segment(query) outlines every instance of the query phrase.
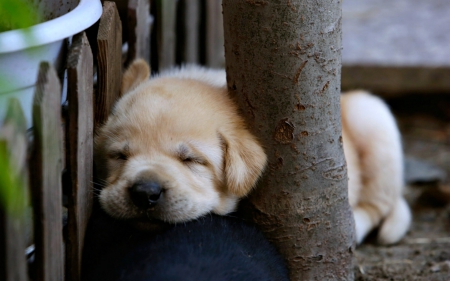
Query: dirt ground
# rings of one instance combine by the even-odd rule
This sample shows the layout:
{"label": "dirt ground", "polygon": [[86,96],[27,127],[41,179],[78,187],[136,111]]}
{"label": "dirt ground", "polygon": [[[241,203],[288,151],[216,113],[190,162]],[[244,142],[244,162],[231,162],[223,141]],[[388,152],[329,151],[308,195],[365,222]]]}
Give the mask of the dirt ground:
{"label": "dirt ground", "polygon": [[405,155],[405,178],[408,184],[406,190],[406,197],[413,211],[413,222],[409,232],[401,242],[392,246],[380,246],[375,244],[375,233],[371,234],[362,245],[356,249],[355,280],[407,280],[446,281],[450,280],[450,95],[432,96],[421,96],[416,95],[388,100],[396,116],[402,133]]}

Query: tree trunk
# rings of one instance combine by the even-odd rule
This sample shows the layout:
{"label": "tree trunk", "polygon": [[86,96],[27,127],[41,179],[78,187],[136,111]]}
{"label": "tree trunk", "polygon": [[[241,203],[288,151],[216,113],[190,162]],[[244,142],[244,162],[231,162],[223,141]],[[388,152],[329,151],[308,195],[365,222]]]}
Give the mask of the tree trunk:
{"label": "tree trunk", "polygon": [[353,280],[352,263],[354,248],[354,221],[348,201],[347,182],[347,172],[342,143],[340,109],[341,37],[341,0],[316,1],[308,0],[249,0],[245,1],[223,0],[226,63],[229,92],[235,98],[251,128],[264,144],[269,160],[269,165],[257,189],[250,196],[246,210],[285,257],[290,269],[291,280]]}

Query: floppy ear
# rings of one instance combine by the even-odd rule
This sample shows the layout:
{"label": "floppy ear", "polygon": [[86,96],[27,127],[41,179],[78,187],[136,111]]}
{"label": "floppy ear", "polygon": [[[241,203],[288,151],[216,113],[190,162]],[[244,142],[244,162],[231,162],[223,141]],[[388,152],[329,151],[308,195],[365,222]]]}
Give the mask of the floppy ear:
{"label": "floppy ear", "polygon": [[136,87],[141,83],[149,79],[150,73],[150,69],[146,61],[142,59],[136,59],[128,67],[123,75],[122,81],[121,94],[123,95]]}
{"label": "floppy ear", "polygon": [[224,143],[225,156],[224,157],[224,168],[226,187],[229,192],[236,196],[241,197],[246,196],[252,189],[258,179],[261,175],[266,165],[267,157],[262,147],[253,135],[245,129],[241,129],[241,130],[229,132],[228,134],[221,134],[221,137]]}

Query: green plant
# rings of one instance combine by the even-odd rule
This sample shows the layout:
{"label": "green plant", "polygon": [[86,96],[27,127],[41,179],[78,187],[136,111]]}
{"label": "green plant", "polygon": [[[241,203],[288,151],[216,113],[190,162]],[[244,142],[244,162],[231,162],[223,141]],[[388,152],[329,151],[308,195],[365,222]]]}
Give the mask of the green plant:
{"label": "green plant", "polygon": [[31,0],[0,0],[0,32],[16,29],[26,28],[38,23],[40,18]]}
{"label": "green plant", "polygon": [[7,214],[17,217],[22,217],[26,204],[25,183],[25,179],[21,178],[17,170],[13,166],[10,160],[8,150],[5,142],[1,142],[0,145],[0,207],[4,208]]}
{"label": "green plant", "polygon": [[[25,209],[27,197],[25,193],[25,185],[26,179],[21,178],[19,172],[15,169],[11,160],[14,155],[10,155],[6,142],[0,140],[0,206],[9,214],[13,216],[21,217]],[[22,29],[23,36],[27,40],[33,40],[32,35],[28,32],[27,28],[38,23],[40,18],[31,0],[0,0],[0,32],[17,29]],[[0,92],[10,81],[6,81],[0,73]],[[14,121],[20,122],[19,119]]]}
{"label": "green plant", "polygon": [[14,217],[19,218],[23,217],[25,208],[28,200],[27,183],[27,179],[23,170],[24,160],[26,152],[27,142],[25,135],[26,123],[22,109],[18,100],[13,99],[8,102],[8,110],[0,132],[0,205],[7,214]]}
{"label": "green plant", "polygon": [[[0,32],[2,32],[10,30],[21,29],[22,35],[29,42],[34,40],[33,36],[27,28],[36,24],[39,23],[40,18],[41,18],[35,6],[33,5],[32,0],[0,0]],[[0,72],[0,93],[2,92],[1,90],[8,83],[3,77]]]}

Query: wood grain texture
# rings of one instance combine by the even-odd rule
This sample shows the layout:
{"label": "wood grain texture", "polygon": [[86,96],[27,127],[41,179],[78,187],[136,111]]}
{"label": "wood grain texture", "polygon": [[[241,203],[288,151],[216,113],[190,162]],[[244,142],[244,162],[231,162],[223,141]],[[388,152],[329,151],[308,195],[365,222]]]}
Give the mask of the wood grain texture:
{"label": "wood grain texture", "polygon": [[43,62],[40,66],[33,105],[33,124],[34,142],[30,162],[30,181],[32,192],[35,221],[35,238],[37,275],[36,279],[40,281],[61,281],[64,277],[64,266],[62,226],[62,195],[61,176],[63,165],[61,115],[61,86],[55,71],[47,62]]}
{"label": "wood grain texture", "polygon": [[225,64],[224,43],[223,19],[222,12],[222,0],[207,0],[206,3],[206,65],[210,67],[217,68],[223,68]]}
{"label": "wood grain texture", "polygon": [[67,63],[68,79],[68,119],[66,123],[66,147],[67,171],[70,177],[69,186],[70,192],[68,198],[68,218],[66,244],[66,280],[76,281],[80,280],[81,260],[85,233],[88,221],[92,210],[93,198],[92,182],[93,176],[93,58],[90,46],[87,38],[84,32],[74,36],[69,51]]}
{"label": "wood grain texture", "polygon": [[175,65],[175,46],[176,34],[175,30],[176,26],[176,13],[177,1],[173,0],[157,0],[157,15],[158,13],[157,22],[157,38],[159,69],[157,70],[161,71],[169,68]]}
{"label": "wood grain texture", "polygon": [[131,63],[134,59],[141,58],[145,59],[150,65],[150,31],[151,27],[150,6],[150,0],[130,0],[128,4],[128,14],[127,18],[128,24],[127,23],[128,33],[128,49],[127,64]]}
{"label": "wood grain texture", "polygon": [[363,63],[358,65],[343,65],[342,70],[342,91],[358,89],[362,88],[371,91],[384,97],[390,97],[399,96],[405,94],[432,94],[437,93],[448,94],[450,91],[450,66],[428,66],[424,65],[410,66],[401,66],[385,64],[372,65]]}
{"label": "wood grain texture", "polygon": [[184,62],[189,63],[199,63],[199,34],[200,12],[200,7],[199,0],[184,0],[185,9],[184,20],[184,44],[182,52]]}
{"label": "wood grain texture", "polygon": [[0,260],[2,261],[0,265],[0,279],[7,281],[27,281],[27,267],[25,255],[26,241],[25,217],[25,208],[29,200],[27,176],[28,176],[26,160],[27,160],[27,144],[26,131],[27,125],[23,111],[18,100],[12,98],[9,102],[7,113],[0,130],[0,149],[3,172],[9,175],[10,185],[2,187],[4,192],[9,188],[15,188],[8,192],[9,196],[5,196],[0,203]]}
{"label": "wood grain texture", "polygon": [[98,67],[97,71],[98,77],[98,89],[95,98],[95,127],[97,127],[105,122],[115,102],[120,96],[120,91],[122,71],[122,26],[116,6],[114,2],[105,1],[103,7],[103,13],[100,19],[99,28],[97,38],[98,49],[97,58]]}

